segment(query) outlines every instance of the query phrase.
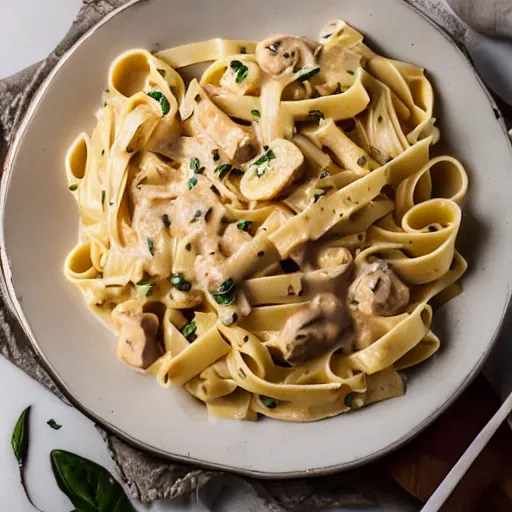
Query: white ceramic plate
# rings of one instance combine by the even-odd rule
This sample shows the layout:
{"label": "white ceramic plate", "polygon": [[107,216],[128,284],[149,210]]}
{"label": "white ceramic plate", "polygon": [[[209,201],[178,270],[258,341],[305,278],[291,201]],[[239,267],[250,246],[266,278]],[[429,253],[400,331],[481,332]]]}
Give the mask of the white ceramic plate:
{"label": "white ceramic plate", "polygon": [[[2,182],[2,207],[1,232],[2,258],[8,292],[22,324],[65,392],[84,412],[134,444],[162,455],[265,477],[323,473],[344,469],[372,460],[411,438],[443,411],[477,372],[494,342],[510,295],[512,250],[508,224],[512,217],[512,156],[504,127],[495,115],[492,103],[467,60],[449,39],[423,17],[400,0],[315,0],[236,2],[225,0],[147,0],[134,3],[110,16],[77,44],[51,75],[28,112],[10,152]],[[463,251],[471,267],[464,279],[464,293],[436,315],[443,349],[428,362],[410,373],[407,395],[352,413],[310,424],[293,424],[267,420],[255,422],[209,421],[205,408],[180,389],[164,390],[151,378],[141,376],[115,359],[115,338],[87,309],[77,289],[66,282],[62,273],[63,260],[76,239],[77,209],[67,189],[63,163],[65,151],[79,131],[91,131],[110,62],[119,53],[134,46],[154,50],[218,36],[239,39],[260,39],[272,33],[287,32],[313,37],[326,21],[340,16],[368,36],[371,45],[384,54],[424,66],[433,80],[439,100],[436,108],[447,150],[461,159],[468,169],[472,186],[463,225]]]}

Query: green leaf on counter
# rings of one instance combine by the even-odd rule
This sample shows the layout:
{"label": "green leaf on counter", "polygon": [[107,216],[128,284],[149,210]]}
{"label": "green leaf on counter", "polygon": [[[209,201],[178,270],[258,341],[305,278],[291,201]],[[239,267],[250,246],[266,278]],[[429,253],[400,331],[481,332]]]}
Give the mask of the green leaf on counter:
{"label": "green leaf on counter", "polygon": [[59,424],[53,419],[49,419],[47,422],[47,423],[51,428],[55,430],[58,430],[63,426]]}

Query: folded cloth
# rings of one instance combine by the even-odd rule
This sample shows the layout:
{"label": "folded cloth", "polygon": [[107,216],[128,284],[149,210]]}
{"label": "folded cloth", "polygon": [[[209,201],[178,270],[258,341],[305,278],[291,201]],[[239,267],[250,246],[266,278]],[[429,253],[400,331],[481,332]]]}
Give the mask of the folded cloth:
{"label": "folded cloth", "polygon": [[[387,477],[376,469],[371,467],[313,480],[278,482],[260,482],[164,461],[151,457],[129,446],[116,437],[99,428],[120,474],[132,497],[140,501],[149,502],[159,499],[172,498],[195,492],[207,501],[218,498],[219,490],[230,489],[227,501],[230,510],[275,511],[305,511],[312,512],[336,506],[378,507],[382,510],[397,511],[415,511],[420,509],[419,503],[401,490]],[[114,9],[124,4],[128,0],[84,0],[83,5],[69,32],[48,58],[17,74],[0,82],[0,161],[4,160],[5,154],[17,127],[33,96],[43,81],[65,52],[92,26]],[[65,400],[37,357],[21,328],[6,305],[6,301],[0,296],[0,352],[34,378]],[[433,18],[459,41],[463,43],[466,27],[449,12],[441,0],[410,0],[411,3]]]}

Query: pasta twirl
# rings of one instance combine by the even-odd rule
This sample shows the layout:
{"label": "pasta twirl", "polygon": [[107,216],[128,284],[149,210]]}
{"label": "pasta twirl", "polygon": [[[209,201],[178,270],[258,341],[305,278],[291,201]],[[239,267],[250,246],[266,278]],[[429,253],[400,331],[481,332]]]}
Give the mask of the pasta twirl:
{"label": "pasta twirl", "polygon": [[[318,42],[291,35],[272,36],[260,42],[213,39],[166,50],[154,55],[141,48],[125,52],[112,63],[95,131],[77,136],[64,161],[69,187],[81,211],[79,241],[65,260],[65,276],[81,290],[90,309],[109,321],[118,335],[118,358],[155,379],[162,387],[179,386],[207,405],[208,413],[225,418],[255,420],[259,414],[286,421],[312,421],[344,413],[406,392],[400,371],[423,362],[436,352],[441,342],[431,329],[433,308],[460,293],[459,281],[467,266],[455,246],[462,218],[461,205],[469,184],[463,166],[451,156],[430,156],[431,147],[441,138],[434,119],[434,91],[422,68],[375,54],[364,42],[363,36],[340,19],[322,28]],[[185,86],[178,69],[198,63],[209,63],[204,73]]]}

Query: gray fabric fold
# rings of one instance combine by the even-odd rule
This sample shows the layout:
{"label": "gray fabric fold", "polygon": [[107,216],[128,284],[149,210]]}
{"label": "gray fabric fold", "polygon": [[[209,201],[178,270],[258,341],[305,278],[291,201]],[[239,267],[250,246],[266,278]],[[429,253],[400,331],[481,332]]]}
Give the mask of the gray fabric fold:
{"label": "gray fabric fold", "polygon": [[[137,450],[98,427],[121,476],[133,498],[145,502],[151,502],[158,499],[174,498],[193,492],[214,510],[252,511],[320,511],[337,506],[358,507],[362,509],[401,511],[419,511],[419,504],[398,488],[384,476],[369,468],[306,481],[262,482],[159,460]],[[0,82],[0,158],[2,162],[19,123],[37,89],[65,52],[92,26],[114,9],[124,4],[127,0],[84,0],[83,5],[68,33],[48,58]],[[65,399],[34,352],[27,338],[4,301],[0,296],[0,352],[23,370],[61,398]],[[431,16],[460,42],[464,42],[467,29],[445,8],[443,0],[410,0],[412,4]]]}

